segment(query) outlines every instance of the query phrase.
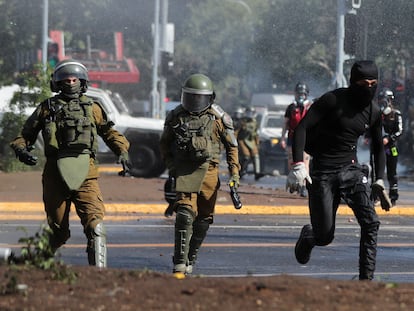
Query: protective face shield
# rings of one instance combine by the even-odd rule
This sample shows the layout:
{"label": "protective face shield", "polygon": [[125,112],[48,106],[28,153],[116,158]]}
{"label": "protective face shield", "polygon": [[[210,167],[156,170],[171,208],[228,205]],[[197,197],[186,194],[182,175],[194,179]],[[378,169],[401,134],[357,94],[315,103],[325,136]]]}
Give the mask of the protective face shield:
{"label": "protective face shield", "polygon": [[[71,95],[75,93],[85,93],[87,89],[88,75],[88,71],[86,67],[78,61],[72,60],[65,60],[58,63],[56,66],[52,75],[50,84],[52,92],[61,92],[65,94]],[[79,79],[79,85],[72,85],[63,82],[70,78],[75,78]]]}
{"label": "protective face shield", "polygon": [[244,109],[240,107],[236,109],[234,113],[234,118],[236,119],[240,119],[242,118],[244,113]]}
{"label": "protective face shield", "polygon": [[196,114],[200,113],[208,108],[213,102],[215,96],[212,83],[210,79],[206,76],[202,74],[193,74],[185,81],[182,90],[181,103],[184,109],[191,113]]}

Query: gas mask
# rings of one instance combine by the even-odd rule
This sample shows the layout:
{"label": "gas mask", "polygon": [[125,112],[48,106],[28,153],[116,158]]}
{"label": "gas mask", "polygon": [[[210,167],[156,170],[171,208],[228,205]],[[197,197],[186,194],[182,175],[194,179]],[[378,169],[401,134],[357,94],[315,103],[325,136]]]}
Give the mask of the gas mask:
{"label": "gas mask", "polygon": [[381,108],[381,112],[382,110],[383,115],[386,115],[385,116],[390,114],[392,110],[391,106],[390,105],[390,104],[387,99],[383,98],[385,99],[380,100],[379,105]]}
{"label": "gas mask", "polygon": [[299,106],[303,106],[305,101],[306,101],[307,96],[305,95],[307,94],[299,94],[297,97],[296,101]]}

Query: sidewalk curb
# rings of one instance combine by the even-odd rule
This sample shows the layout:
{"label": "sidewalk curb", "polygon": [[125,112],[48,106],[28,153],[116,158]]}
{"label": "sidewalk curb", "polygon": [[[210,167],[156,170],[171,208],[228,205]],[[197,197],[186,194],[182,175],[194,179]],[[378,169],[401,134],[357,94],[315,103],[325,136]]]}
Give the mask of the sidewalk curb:
{"label": "sidewalk curb", "polygon": [[[244,215],[248,214],[261,215],[309,215],[308,206],[302,205],[282,205],[278,206],[246,205],[237,211],[232,205],[225,205],[217,204],[215,210],[215,214],[237,214]],[[151,214],[163,214],[168,204],[160,203],[105,203],[106,214],[136,213]],[[44,213],[43,202],[0,202],[0,216],[4,216],[5,214],[30,213]],[[410,205],[393,207],[389,212],[383,211],[380,207],[376,207],[376,210],[379,215],[400,216],[414,216],[414,206]],[[337,212],[337,215],[353,216],[352,210],[347,205],[340,205]],[[74,212],[74,208],[72,204],[72,209]]]}

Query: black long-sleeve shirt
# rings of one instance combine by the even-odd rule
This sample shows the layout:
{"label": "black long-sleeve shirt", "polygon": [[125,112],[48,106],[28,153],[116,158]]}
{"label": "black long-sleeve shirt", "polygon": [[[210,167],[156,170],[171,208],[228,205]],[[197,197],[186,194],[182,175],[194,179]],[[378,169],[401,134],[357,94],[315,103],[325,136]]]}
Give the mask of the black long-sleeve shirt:
{"label": "black long-sleeve shirt", "polygon": [[374,154],[375,172],[378,179],[382,179],[384,174],[385,164],[385,158],[382,140],[382,128],[381,113],[378,106],[370,103],[363,105],[353,98],[352,94],[349,88],[340,88],[333,91],[326,93],[315,101],[305,116],[301,121],[297,127],[294,134],[292,147],[293,153],[293,161],[298,162],[303,161],[303,150],[312,155],[313,169],[328,172],[338,170],[349,164],[358,162],[357,155],[357,143],[359,136],[363,135],[366,131],[370,132],[373,154]]}

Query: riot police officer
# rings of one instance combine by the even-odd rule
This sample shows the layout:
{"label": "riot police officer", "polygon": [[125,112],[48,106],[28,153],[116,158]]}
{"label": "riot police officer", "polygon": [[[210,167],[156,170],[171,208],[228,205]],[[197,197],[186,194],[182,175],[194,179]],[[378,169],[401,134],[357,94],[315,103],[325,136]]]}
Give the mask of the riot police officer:
{"label": "riot police officer", "polygon": [[214,103],[215,94],[211,80],[203,74],[192,74],[183,83],[181,103],[167,115],[160,143],[161,154],[169,171],[169,175],[175,177],[176,183],[176,199],[174,205],[176,213],[175,228],[175,241],[173,261],[173,272],[188,274],[192,273],[194,261],[210,226],[213,222],[213,215],[219,187],[220,189],[219,166],[222,144],[225,149],[228,168],[230,177],[229,182],[239,186],[239,171],[237,141],[234,134],[232,119],[221,107]]}
{"label": "riot police officer", "polygon": [[398,180],[397,171],[398,155],[397,142],[403,131],[403,124],[401,112],[393,106],[394,94],[389,88],[383,88],[378,95],[378,103],[380,106],[382,113],[382,119],[384,135],[383,136],[383,141],[386,158],[386,172],[389,185],[389,196],[393,206],[399,198],[398,189]]}
{"label": "riot police officer", "polygon": [[98,145],[98,135],[102,137],[108,146],[119,158],[119,162],[129,167],[128,153],[129,143],[125,137],[113,128],[113,123],[108,118],[102,107],[84,94],[87,90],[88,84],[88,70],[81,62],[69,59],[58,63],[55,68],[50,81],[51,90],[58,94],[39,104],[31,116],[27,119],[19,136],[10,143],[20,161],[28,165],[35,165],[38,159],[29,152],[41,131],[44,142],[44,151],[46,159],[42,177],[43,193],[43,200],[48,223],[52,231],[49,242],[53,253],[70,238],[69,221],[70,204],[73,203],[83,226],[87,241],[88,264],[106,268],[106,232],[103,224],[104,212],[103,200],[98,181],[98,168],[96,164],[96,156]]}
{"label": "riot police officer", "polygon": [[258,134],[258,127],[256,117],[256,109],[253,107],[246,107],[244,114],[239,123],[237,131],[237,137],[239,148],[241,170],[240,174],[242,178],[247,172],[248,164],[252,161],[254,170],[255,180],[257,180],[264,176],[261,172],[260,166],[259,145],[260,142]]}

